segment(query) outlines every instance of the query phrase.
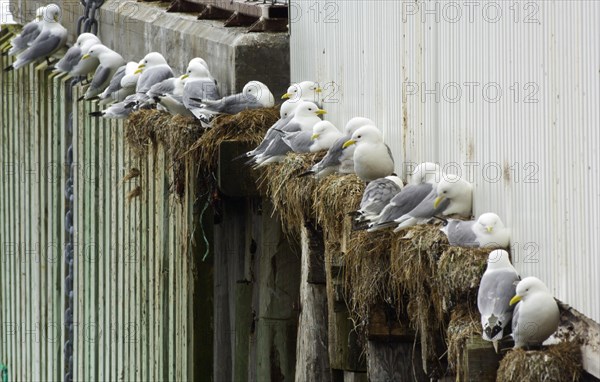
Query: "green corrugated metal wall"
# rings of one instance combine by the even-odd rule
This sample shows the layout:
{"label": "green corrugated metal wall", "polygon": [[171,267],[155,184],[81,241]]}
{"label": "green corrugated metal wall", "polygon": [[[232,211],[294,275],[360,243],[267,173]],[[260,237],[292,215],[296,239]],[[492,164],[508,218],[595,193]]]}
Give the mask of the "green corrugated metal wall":
{"label": "green corrugated metal wall", "polygon": [[[188,175],[185,197],[181,201],[169,193],[171,169],[163,149],[157,145],[145,158],[135,158],[125,143],[123,122],[91,119],[87,114],[96,106],[76,101],[81,89],[74,88],[71,102],[67,101],[68,79],[50,74],[43,64],[36,68],[30,67],[0,75],[1,99],[0,241],[1,245],[0,293],[0,362],[8,366],[10,380],[63,380],[65,371],[65,322],[67,266],[63,254],[68,239],[66,185],[68,169],[66,160],[69,137],[67,119],[73,110],[73,168],[74,177],[73,228],[73,380],[184,380],[202,377],[194,355],[193,311],[194,289],[192,253],[196,251],[193,239],[196,195],[194,177]],[[0,41],[4,50],[11,35],[4,31]],[[139,170],[139,176],[122,181],[133,169]],[[13,58],[2,57],[2,67],[9,65]],[[140,195],[128,199],[128,195],[134,191]]]}

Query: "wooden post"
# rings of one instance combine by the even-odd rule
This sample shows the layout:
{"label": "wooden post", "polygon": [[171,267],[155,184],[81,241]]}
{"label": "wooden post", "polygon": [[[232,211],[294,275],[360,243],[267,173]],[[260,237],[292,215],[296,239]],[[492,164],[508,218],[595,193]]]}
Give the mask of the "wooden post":
{"label": "wooden post", "polygon": [[501,358],[501,355],[496,353],[491,342],[486,341],[479,336],[472,337],[467,340],[465,353],[463,353],[462,366],[462,380],[466,381],[489,382],[494,382]]}
{"label": "wooden post", "polygon": [[295,378],[296,382],[309,381],[319,381],[328,382],[332,380],[329,362],[327,330],[327,297],[325,281],[324,258],[324,249],[322,235],[308,224],[302,227],[301,234],[302,258],[301,266],[300,299],[301,310],[298,327],[296,355],[296,373]]}
{"label": "wooden post", "polygon": [[257,243],[257,255],[255,259],[254,276],[258,282],[253,299],[253,310],[255,314],[255,324],[252,331],[250,352],[251,359],[249,381],[291,381],[295,374],[296,345],[300,276],[300,250],[291,246],[281,229],[281,222],[273,216],[273,205],[267,200],[262,198],[262,205],[257,210],[253,233]]}

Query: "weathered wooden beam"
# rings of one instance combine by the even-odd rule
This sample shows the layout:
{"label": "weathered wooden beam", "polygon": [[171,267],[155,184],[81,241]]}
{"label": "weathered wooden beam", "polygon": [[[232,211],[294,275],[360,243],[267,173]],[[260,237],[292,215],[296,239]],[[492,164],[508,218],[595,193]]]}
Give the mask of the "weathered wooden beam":
{"label": "weathered wooden beam", "polygon": [[397,320],[394,310],[386,306],[378,305],[371,308],[367,330],[368,339],[374,341],[393,341],[414,342],[415,332],[409,327],[408,323],[402,323]]}
{"label": "weathered wooden beam", "polygon": [[[298,327],[296,355],[296,368],[295,381],[299,382],[308,381],[317,381],[330,382],[332,378],[329,362],[327,324],[327,302],[326,285],[322,283],[310,283],[309,278],[311,274],[311,259],[319,256],[323,257],[323,240],[320,232],[314,229],[315,228],[308,224],[302,227],[301,233],[302,255],[302,263],[300,287],[300,300],[301,310]],[[324,267],[322,263],[324,276]]]}
{"label": "weathered wooden beam", "polygon": [[420,356],[420,346],[413,341],[403,341],[391,340],[389,341],[368,341],[367,348],[367,364],[368,376],[370,381],[422,381],[428,379],[423,371]]}
{"label": "weathered wooden beam", "polygon": [[252,145],[245,142],[235,141],[223,141],[219,148],[217,179],[219,190],[228,196],[234,197],[253,196],[258,196],[259,192],[257,186],[256,172],[252,171],[249,167],[243,164],[245,159],[233,159],[238,156],[252,149]]}
{"label": "weathered wooden beam", "polygon": [[492,343],[484,340],[481,337],[477,336],[468,339],[466,345],[466,349],[463,354],[462,361],[462,376],[461,380],[477,382],[492,382],[496,381],[496,374],[501,358],[501,354],[496,354]]}
{"label": "weathered wooden beam", "polygon": [[[306,261],[307,271],[306,279],[308,283],[326,285],[325,259],[323,235],[321,228],[311,222],[307,222],[303,228],[303,235],[306,234],[306,237],[303,236],[302,241],[304,246],[304,240],[306,240],[307,247],[306,251],[307,255]],[[303,255],[305,254],[303,246]]]}

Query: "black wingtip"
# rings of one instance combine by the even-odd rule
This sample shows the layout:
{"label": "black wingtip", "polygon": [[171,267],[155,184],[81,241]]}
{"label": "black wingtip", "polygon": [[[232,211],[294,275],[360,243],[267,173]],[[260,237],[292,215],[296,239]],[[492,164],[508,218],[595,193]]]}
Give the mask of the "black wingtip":
{"label": "black wingtip", "polygon": [[300,174],[296,177],[305,177],[311,175],[312,175],[316,172],[312,171],[307,171],[305,172]]}
{"label": "black wingtip", "polygon": [[95,112],[91,112],[90,111],[89,116],[96,117],[101,117],[103,116],[103,112],[101,111],[97,111]]}
{"label": "black wingtip", "polygon": [[14,69],[13,65],[10,65],[6,67],[2,70],[5,72],[8,72],[14,70]]}
{"label": "black wingtip", "polygon": [[203,102],[202,99],[198,98],[196,98],[190,97],[191,100],[201,103]]}
{"label": "black wingtip", "polygon": [[124,107],[128,109],[131,108],[133,108],[136,104],[136,102],[131,102],[127,104]]}
{"label": "black wingtip", "polygon": [[238,159],[247,158],[249,156],[248,153],[244,153],[242,154],[237,156],[231,159],[233,160],[230,161],[240,160]]}

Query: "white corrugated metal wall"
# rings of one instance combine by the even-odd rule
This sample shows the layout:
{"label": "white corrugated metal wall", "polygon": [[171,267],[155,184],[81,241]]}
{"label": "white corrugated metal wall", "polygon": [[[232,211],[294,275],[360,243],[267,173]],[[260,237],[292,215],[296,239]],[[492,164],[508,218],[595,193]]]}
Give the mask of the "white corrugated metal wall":
{"label": "white corrugated metal wall", "polygon": [[383,129],[386,140],[395,154],[397,171],[403,171],[402,162],[439,161],[450,172],[460,172],[475,183],[474,214],[496,211],[513,231],[513,258],[522,275],[535,275],[544,281],[558,298],[572,305],[595,320],[600,321],[599,279],[600,193],[600,114],[600,48],[597,38],[600,33],[600,1],[469,2],[361,1],[329,1],[301,0],[292,2],[290,8],[292,81],[315,79],[325,86],[324,108],[329,112],[326,117],[341,128],[350,117],[361,115],[371,118]]}

